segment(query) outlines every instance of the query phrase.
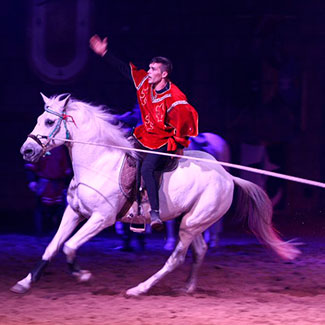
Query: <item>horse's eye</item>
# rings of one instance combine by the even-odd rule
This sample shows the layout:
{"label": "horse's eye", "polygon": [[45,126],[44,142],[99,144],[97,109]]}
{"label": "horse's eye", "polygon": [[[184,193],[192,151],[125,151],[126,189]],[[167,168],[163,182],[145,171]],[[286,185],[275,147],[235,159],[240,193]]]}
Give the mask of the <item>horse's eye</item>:
{"label": "horse's eye", "polygon": [[54,123],[54,121],[49,119],[48,118],[45,122],[45,125],[48,126],[52,126]]}

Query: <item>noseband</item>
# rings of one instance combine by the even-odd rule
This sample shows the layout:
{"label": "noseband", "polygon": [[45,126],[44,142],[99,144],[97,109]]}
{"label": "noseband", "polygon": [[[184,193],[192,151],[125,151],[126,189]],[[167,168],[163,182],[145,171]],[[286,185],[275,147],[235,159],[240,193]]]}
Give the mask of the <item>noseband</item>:
{"label": "noseband", "polygon": [[[46,155],[47,153],[46,151],[49,143],[51,139],[48,138],[48,136],[44,136],[40,135],[35,136],[34,134],[28,134],[30,135],[26,136],[32,139],[38,144],[42,147],[42,156]],[[44,143],[41,142],[40,139],[46,139],[48,140]]]}

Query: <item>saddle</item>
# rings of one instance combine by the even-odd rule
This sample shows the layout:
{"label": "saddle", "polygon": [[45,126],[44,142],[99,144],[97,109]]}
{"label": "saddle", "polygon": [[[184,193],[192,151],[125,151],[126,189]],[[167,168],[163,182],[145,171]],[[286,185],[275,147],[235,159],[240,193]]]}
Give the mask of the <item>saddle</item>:
{"label": "saddle", "polygon": [[[125,154],[119,176],[119,182],[120,190],[127,199],[127,201],[118,215],[117,220],[131,224],[130,229],[136,232],[143,232],[146,223],[150,223],[149,209],[150,209],[147,193],[143,179],[140,174],[141,168],[141,162],[144,156],[140,156],[136,158],[128,154]],[[169,159],[163,167],[155,173],[156,180],[160,188],[163,173],[172,171],[177,168],[179,159]],[[138,225],[144,225],[143,228],[136,228],[132,227],[133,224]]]}

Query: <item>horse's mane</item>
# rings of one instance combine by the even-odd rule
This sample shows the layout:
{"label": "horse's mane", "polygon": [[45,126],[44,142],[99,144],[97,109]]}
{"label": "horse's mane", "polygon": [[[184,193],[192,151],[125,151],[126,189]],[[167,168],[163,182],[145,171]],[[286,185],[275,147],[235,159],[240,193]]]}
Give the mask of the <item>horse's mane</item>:
{"label": "horse's mane", "polygon": [[[78,115],[78,123],[82,123],[82,130],[83,134],[88,134],[89,136],[88,140],[100,142],[101,144],[110,145],[129,148],[133,147],[132,143],[126,138],[126,133],[122,126],[110,112],[109,108],[103,105],[95,105],[71,98],[70,99],[67,106],[67,114],[72,115]],[[79,129],[81,126],[77,125]]]}

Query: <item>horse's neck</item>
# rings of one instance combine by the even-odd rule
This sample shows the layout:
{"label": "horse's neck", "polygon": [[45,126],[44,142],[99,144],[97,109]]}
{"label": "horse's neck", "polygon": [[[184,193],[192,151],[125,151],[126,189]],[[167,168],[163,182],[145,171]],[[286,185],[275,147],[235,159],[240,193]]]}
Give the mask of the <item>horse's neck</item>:
{"label": "horse's neck", "polygon": [[99,174],[103,174],[110,173],[111,170],[119,170],[121,164],[125,153],[120,150],[116,150],[104,147],[92,145],[75,144],[70,147],[70,155],[72,163],[75,178],[81,181],[86,178],[93,177]]}

